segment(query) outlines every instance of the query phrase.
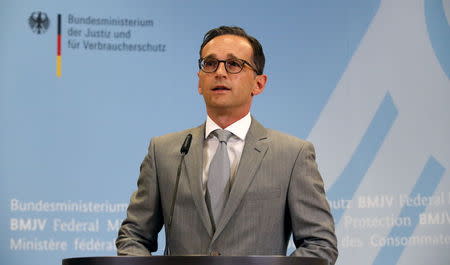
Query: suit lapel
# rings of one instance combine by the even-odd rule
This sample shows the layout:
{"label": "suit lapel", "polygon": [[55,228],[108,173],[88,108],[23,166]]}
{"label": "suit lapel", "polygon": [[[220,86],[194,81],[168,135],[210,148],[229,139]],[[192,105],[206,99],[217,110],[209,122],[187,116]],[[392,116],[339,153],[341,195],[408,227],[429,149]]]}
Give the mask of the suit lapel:
{"label": "suit lapel", "polygon": [[191,191],[195,205],[203,223],[210,237],[211,237],[213,233],[212,228],[211,222],[203,193],[202,184],[202,177],[203,147],[205,126],[203,125],[193,129],[191,132],[193,136],[189,153],[185,157],[185,167],[187,174]]}
{"label": "suit lapel", "polygon": [[221,218],[213,237],[212,242],[215,240],[222,231],[232,216],[239,205],[254,177],[257,169],[260,165],[268,147],[267,132],[265,128],[258,122],[252,118],[252,123],[247,134],[244,147],[237,171],[233,182],[228,201],[225,207]]}

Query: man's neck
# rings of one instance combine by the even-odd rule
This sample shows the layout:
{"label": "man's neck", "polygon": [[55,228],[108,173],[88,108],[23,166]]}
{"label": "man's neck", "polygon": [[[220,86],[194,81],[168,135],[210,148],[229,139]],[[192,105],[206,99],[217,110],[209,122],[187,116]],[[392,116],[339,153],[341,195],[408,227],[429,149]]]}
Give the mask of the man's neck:
{"label": "man's neck", "polygon": [[219,126],[223,129],[228,127],[232,124],[246,116],[248,113],[249,112],[238,115],[222,114],[217,114],[211,113],[207,111],[208,112],[208,116]]}

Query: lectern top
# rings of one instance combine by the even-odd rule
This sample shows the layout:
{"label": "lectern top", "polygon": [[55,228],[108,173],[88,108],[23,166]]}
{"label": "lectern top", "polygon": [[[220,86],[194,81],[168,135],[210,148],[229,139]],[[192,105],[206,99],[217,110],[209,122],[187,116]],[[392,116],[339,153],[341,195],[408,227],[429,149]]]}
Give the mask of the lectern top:
{"label": "lectern top", "polygon": [[141,257],[119,256],[115,256],[111,257],[89,257],[71,258],[63,259],[62,265],[181,265],[179,264],[188,265],[327,265],[327,261],[321,258],[299,257],[271,256],[157,256]]}

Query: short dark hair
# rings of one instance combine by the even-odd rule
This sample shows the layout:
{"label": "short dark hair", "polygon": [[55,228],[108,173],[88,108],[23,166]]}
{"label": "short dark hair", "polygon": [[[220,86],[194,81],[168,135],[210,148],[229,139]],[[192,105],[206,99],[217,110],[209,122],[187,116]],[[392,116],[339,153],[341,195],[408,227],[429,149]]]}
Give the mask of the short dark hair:
{"label": "short dark hair", "polygon": [[263,74],[264,67],[265,63],[265,58],[264,54],[263,49],[259,41],[255,38],[247,34],[244,29],[236,26],[222,26],[209,30],[204,36],[203,41],[201,45],[199,53],[201,58],[202,50],[207,43],[216,37],[223,35],[234,35],[242,37],[248,40],[252,47],[253,51],[253,63],[255,64],[256,72],[259,75]]}

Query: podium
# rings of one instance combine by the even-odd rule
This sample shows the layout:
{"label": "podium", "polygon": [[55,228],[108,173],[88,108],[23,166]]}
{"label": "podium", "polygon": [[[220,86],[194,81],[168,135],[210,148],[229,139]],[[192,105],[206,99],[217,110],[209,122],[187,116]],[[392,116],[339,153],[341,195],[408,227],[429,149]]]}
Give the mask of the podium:
{"label": "podium", "polygon": [[62,265],[328,265],[327,261],[320,258],[298,257],[272,256],[155,256],[141,257],[119,256],[115,256],[113,257],[89,257],[71,258],[63,259]]}

